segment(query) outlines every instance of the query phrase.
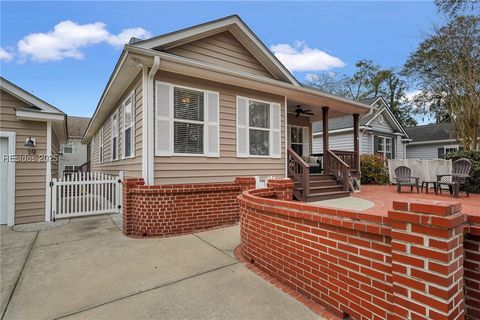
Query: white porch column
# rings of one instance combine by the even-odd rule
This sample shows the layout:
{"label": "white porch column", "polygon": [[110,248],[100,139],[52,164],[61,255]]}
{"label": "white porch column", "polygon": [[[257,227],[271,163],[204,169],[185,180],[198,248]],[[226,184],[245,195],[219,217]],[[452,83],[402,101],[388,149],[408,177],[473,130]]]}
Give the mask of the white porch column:
{"label": "white porch column", "polygon": [[50,120],[47,123],[47,132],[46,161],[46,174],[45,195],[46,193],[45,200],[45,221],[47,222],[51,221],[51,190],[50,183],[52,180],[52,171],[51,164],[52,158],[51,160],[52,154],[52,124]]}

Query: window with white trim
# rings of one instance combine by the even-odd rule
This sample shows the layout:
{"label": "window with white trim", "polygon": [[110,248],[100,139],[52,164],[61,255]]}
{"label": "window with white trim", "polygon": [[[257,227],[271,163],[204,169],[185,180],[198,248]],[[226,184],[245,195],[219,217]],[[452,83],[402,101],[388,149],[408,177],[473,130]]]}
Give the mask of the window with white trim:
{"label": "window with white trim", "polygon": [[134,157],[134,148],[135,144],[134,137],[134,97],[133,93],[124,101],[123,106],[123,147],[124,155],[123,153],[124,158]]}
{"label": "window with white trim", "polygon": [[262,157],[281,158],[281,105],[278,103],[268,102],[237,96],[236,103],[236,141],[237,157]]}
{"label": "window with white trim", "polygon": [[71,145],[64,145],[63,148],[63,154],[72,154],[73,152],[73,146]]}
{"label": "window with white trim", "polygon": [[444,155],[446,155],[450,153],[454,153],[459,151],[459,145],[446,145],[448,146],[444,146]]}
{"label": "window with white trim", "polygon": [[377,150],[377,154],[379,154],[384,160],[391,159],[392,159],[392,154],[393,150],[392,143],[392,138],[388,137],[377,136],[377,143],[378,145]]}
{"label": "window with white trim", "polygon": [[99,163],[103,163],[104,159],[104,131],[103,127],[102,127],[99,132],[99,143],[98,141],[99,147]]}
{"label": "window with white trim", "polygon": [[67,165],[65,165],[64,168],[64,173],[72,172],[76,172],[80,170],[81,166]]}
{"label": "window with white trim", "polygon": [[205,92],[174,86],[173,91],[173,123],[174,129],[173,138],[174,142],[173,146],[175,154],[193,154],[204,155],[204,140],[205,118]]}
{"label": "window with white trim", "polygon": [[118,132],[119,124],[118,126],[119,121],[118,116],[118,110],[116,110],[113,114],[111,118],[111,160],[118,160],[118,147],[119,143],[118,138]]}
{"label": "window with white trim", "polygon": [[249,127],[248,125],[249,133],[249,154],[252,156],[270,156],[270,104],[268,103],[253,100],[249,100]]}

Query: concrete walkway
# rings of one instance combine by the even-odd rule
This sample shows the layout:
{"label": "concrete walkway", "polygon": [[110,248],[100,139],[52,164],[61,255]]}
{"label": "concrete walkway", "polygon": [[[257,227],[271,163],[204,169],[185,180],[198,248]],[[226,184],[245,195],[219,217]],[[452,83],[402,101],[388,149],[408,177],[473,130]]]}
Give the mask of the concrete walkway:
{"label": "concrete walkway", "polygon": [[36,232],[15,232],[5,227],[1,228],[1,308],[3,319],[208,319],[319,319],[317,315],[296,300],[254,274],[234,259],[233,250],[239,243],[239,227],[235,226],[191,235],[159,239],[133,239],[123,236],[108,216],[75,219],[59,228]]}

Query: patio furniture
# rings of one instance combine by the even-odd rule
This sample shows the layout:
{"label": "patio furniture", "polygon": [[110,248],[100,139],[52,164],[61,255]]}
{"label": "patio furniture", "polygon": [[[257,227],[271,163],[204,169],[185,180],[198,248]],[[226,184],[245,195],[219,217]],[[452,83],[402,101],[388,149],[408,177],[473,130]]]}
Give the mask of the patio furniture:
{"label": "patio furniture", "polygon": [[[460,188],[462,185],[465,186],[466,181],[470,176],[470,171],[472,167],[472,162],[466,158],[462,158],[457,160],[453,163],[452,170],[452,174],[445,174],[437,175],[437,189],[442,194],[441,186],[444,185],[449,187],[450,192],[454,197],[458,197],[459,195]],[[451,181],[440,181],[445,177],[451,177]],[[469,190],[465,189],[467,196],[469,196]]]}
{"label": "patio furniture", "polygon": [[307,163],[308,163],[310,167],[309,172],[312,173],[321,173],[322,167],[321,169],[320,157],[313,155],[307,156],[309,155],[305,156],[302,156],[303,160]]}
{"label": "patio furniture", "polygon": [[423,189],[425,185],[426,189],[426,194],[428,194],[429,186],[431,184],[432,184],[436,195],[437,193],[437,181],[433,181],[432,180],[428,181],[422,181],[421,187],[421,191],[423,194]]}
{"label": "patio furniture", "polygon": [[401,187],[404,186],[410,186],[411,192],[413,192],[413,187],[416,187],[417,193],[419,193],[419,178],[417,177],[412,177],[411,174],[411,169],[405,166],[401,166],[397,168],[396,167],[395,171],[397,187],[397,192],[401,194]]}

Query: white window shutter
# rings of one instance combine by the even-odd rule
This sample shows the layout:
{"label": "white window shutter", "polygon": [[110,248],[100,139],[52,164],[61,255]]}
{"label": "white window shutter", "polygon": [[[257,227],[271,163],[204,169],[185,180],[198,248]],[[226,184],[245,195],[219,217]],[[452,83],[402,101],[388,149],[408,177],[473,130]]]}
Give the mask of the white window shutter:
{"label": "white window shutter", "polygon": [[248,102],[247,98],[237,96],[236,111],[236,127],[237,125],[236,143],[237,157],[248,157],[249,152],[248,117]]}
{"label": "white window shutter", "polygon": [[171,84],[160,82],[156,82],[155,89],[155,115],[156,119],[155,124],[155,156],[171,156],[173,152],[173,138],[172,140],[173,132],[173,87]]}
{"label": "white window shutter", "polygon": [[220,157],[219,136],[219,92],[206,91],[206,103],[207,107],[206,118],[206,139],[204,139],[205,145],[206,157]]}
{"label": "white window shutter", "polygon": [[308,127],[303,127],[303,133],[302,131],[303,141],[303,155],[306,156],[310,155],[310,131]]}
{"label": "white window shutter", "polygon": [[273,158],[281,158],[281,108],[280,104],[276,103],[272,103],[270,108],[271,112],[271,139],[270,137],[271,146],[270,151],[271,149],[270,156]]}

